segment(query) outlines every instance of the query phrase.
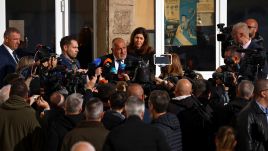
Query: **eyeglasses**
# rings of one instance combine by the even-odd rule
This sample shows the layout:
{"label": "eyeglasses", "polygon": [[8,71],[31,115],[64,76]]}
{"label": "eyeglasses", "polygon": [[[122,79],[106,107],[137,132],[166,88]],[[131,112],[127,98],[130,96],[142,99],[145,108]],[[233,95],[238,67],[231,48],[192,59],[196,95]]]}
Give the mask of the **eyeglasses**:
{"label": "eyeglasses", "polygon": [[254,26],[248,26],[249,30],[251,28],[257,28]]}

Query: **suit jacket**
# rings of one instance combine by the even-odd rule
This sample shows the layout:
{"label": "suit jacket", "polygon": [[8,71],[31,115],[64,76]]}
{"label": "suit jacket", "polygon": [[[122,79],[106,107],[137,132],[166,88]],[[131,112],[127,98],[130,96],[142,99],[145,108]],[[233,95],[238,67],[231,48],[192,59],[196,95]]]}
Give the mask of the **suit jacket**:
{"label": "suit jacket", "polygon": [[150,125],[146,124],[137,116],[131,116],[129,117],[128,117],[125,123],[113,129],[108,135],[106,139],[105,143],[103,147],[103,151],[169,151],[170,149],[166,141],[163,133],[157,128]]}
{"label": "suit jacket", "polygon": [[[118,81],[118,78],[117,74],[113,74],[115,70],[116,72],[115,66],[115,62],[113,54],[109,54],[101,57],[101,62],[100,66],[104,67],[103,68],[103,72],[102,75],[108,80],[111,82],[116,81]],[[134,74],[135,69],[138,64],[138,59],[130,55],[127,55],[126,59],[124,60],[124,64],[126,64],[125,71],[130,77],[131,78]],[[108,61],[109,60],[111,61]]]}
{"label": "suit jacket", "polygon": [[7,74],[15,72],[16,66],[17,64],[13,58],[3,44],[2,46],[1,44],[0,49],[0,61],[1,59],[0,68],[0,87],[4,86],[3,80]]}

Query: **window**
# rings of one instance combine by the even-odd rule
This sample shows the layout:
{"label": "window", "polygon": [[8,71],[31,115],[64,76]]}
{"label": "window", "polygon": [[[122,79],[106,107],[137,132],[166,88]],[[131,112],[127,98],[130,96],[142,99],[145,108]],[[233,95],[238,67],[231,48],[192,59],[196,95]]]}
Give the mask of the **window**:
{"label": "window", "polygon": [[215,41],[215,5],[214,0],[199,0],[201,1],[193,0],[190,1],[186,0],[165,0],[165,5],[164,9],[165,15],[165,51],[170,53],[173,52],[178,53],[180,57],[185,69],[188,69],[202,71],[211,71],[215,70],[216,66],[216,61],[215,54],[216,56]]}

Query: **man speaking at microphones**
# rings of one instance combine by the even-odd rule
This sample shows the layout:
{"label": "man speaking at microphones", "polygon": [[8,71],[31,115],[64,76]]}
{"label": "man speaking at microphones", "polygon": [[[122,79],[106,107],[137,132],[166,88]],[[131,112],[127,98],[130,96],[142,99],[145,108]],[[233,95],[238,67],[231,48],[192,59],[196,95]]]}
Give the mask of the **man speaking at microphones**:
{"label": "man speaking at microphones", "polygon": [[129,60],[134,60],[134,57],[127,55],[127,50],[125,41],[121,38],[114,38],[112,42],[112,46],[111,51],[112,49],[112,54],[109,54],[101,57],[103,68],[103,73],[102,71],[103,76],[106,79],[110,82],[112,82],[124,80],[129,80],[129,76],[128,71],[125,70],[127,66],[131,66],[127,63],[131,61]]}

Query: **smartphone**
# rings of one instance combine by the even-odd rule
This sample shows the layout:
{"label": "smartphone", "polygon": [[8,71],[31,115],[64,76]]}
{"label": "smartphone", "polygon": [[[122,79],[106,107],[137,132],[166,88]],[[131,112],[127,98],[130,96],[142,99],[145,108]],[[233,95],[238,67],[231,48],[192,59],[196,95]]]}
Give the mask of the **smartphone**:
{"label": "smartphone", "polygon": [[154,58],[154,64],[157,65],[165,66],[166,65],[171,65],[172,63],[172,55],[170,54],[166,54],[156,55],[155,53]]}

